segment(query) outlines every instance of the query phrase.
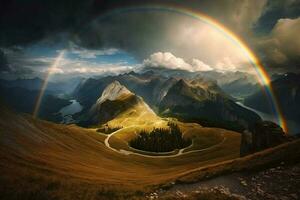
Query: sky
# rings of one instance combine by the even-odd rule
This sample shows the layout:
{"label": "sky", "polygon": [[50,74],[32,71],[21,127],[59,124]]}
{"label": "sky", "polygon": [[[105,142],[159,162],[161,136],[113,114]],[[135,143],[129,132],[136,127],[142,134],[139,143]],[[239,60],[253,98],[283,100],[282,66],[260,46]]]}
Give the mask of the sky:
{"label": "sky", "polygon": [[74,0],[46,0],[42,1],[34,0],[3,0],[0,4],[0,78],[12,79],[17,78],[29,78],[37,76],[44,77],[60,52],[64,50],[64,56],[59,66],[50,72],[58,76],[89,76],[121,73],[146,67],[163,67],[173,69],[181,69],[193,72],[198,71],[241,71],[255,73],[248,59],[237,45],[233,44],[226,36],[210,25],[183,14],[154,10],[146,10],[138,9],[128,12],[125,8],[131,7],[155,6],[176,7],[193,10],[207,15],[215,19],[244,40],[247,44],[256,54],[270,74],[277,73],[300,72],[300,42],[299,38],[300,28],[300,1],[294,0],[218,0],[214,1],[206,0],[197,1],[193,0],[166,0],[162,1],[130,0],[123,1],[93,0],[78,1]]}

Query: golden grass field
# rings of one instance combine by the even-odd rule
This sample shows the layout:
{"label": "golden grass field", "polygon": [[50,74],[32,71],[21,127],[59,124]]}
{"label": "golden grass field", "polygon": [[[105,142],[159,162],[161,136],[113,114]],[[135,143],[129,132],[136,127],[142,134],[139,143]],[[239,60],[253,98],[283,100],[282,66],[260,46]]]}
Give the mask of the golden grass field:
{"label": "golden grass field", "polygon": [[[97,132],[93,129],[86,129],[78,127],[74,125],[60,125],[40,120],[33,119],[29,116],[14,113],[4,108],[0,117],[1,165],[2,180],[13,183],[14,187],[19,188],[24,188],[18,184],[28,185],[28,178],[32,179],[29,185],[34,183],[35,179],[48,181],[48,179],[69,184],[83,184],[92,185],[87,188],[108,188],[118,191],[145,191],[153,186],[176,180],[176,178],[200,167],[222,161],[235,158],[239,156],[240,134],[222,129],[204,128],[196,124],[186,124],[180,123],[180,127],[183,131],[185,136],[196,138],[191,150],[209,147],[212,144],[213,147],[204,151],[187,153],[176,157],[146,157],[139,155],[125,155],[107,148],[103,143],[108,136]],[[110,139],[110,144],[115,148],[120,148],[130,136],[133,130],[129,128],[132,124],[125,125],[123,122],[124,129]],[[142,128],[154,126],[149,119],[146,125],[136,123]],[[164,127],[167,122],[159,118],[157,123]],[[220,142],[223,137],[227,139],[222,142]],[[213,145],[219,143],[219,145]]]}
{"label": "golden grass field", "polygon": [[[2,112],[0,116],[0,156],[1,160],[0,167],[1,174],[0,179],[0,193],[4,199],[144,199],[146,193],[158,187],[168,185],[173,182],[191,182],[200,180],[208,177],[245,169],[268,163],[273,160],[278,161],[284,159],[284,150],[278,151],[278,155],[270,150],[243,158],[239,158],[240,140],[240,133],[214,128],[205,128],[193,123],[178,123],[183,132],[185,137],[193,137],[193,145],[185,150],[182,155],[165,157],[145,156],[137,154],[124,155],[117,150],[128,148],[125,141],[134,136],[135,128],[132,123],[122,124],[124,128],[120,130],[108,140],[113,150],[104,145],[108,135],[97,133],[95,129],[87,129],[72,125],[67,126],[34,119],[30,116],[14,113],[2,107]],[[154,118],[158,120],[161,127],[166,125],[166,119]],[[299,151],[298,144],[294,144],[289,151],[295,152]],[[146,128],[151,128],[154,124],[148,119]],[[145,128],[141,122],[139,128]]]}

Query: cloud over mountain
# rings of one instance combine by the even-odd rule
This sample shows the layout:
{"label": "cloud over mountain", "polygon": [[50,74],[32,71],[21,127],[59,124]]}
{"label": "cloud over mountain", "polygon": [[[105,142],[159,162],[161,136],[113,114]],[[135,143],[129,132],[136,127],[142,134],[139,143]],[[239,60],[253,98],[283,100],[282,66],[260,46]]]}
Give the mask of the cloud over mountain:
{"label": "cloud over mountain", "polygon": [[197,59],[193,59],[191,64],[187,63],[186,61],[179,57],[174,56],[172,53],[168,52],[157,52],[152,54],[149,58],[144,60],[143,65],[146,67],[156,67],[172,69],[179,69],[193,72],[198,71],[209,71],[213,69],[208,65],[201,61]]}

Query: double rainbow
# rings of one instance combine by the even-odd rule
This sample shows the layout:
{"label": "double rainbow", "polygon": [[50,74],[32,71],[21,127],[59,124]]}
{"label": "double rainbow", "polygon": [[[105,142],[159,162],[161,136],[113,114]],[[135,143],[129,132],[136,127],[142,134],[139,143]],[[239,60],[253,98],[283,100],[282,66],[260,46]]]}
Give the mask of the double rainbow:
{"label": "double rainbow", "polygon": [[[289,132],[288,131],[286,122],[281,111],[273,90],[271,84],[270,85],[271,80],[264,67],[260,62],[258,58],[255,54],[241,38],[216,20],[209,16],[205,14],[190,9],[173,6],[161,5],[151,5],[147,6],[133,7],[128,7],[116,9],[109,12],[100,17],[105,17],[113,15],[118,15],[123,13],[134,12],[151,12],[155,11],[160,12],[166,12],[179,14],[193,18],[202,22],[210,26],[222,34],[235,45],[237,46],[249,61],[255,70],[259,81],[260,81],[262,89],[265,93],[272,107],[274,113],[277,118],[277,123],[281,126],[285,133]],[[51,73],[51,68],[56,67],[59,63],[62,57],[63,53],[58,55],[58,56],[54,64],[50,68],[43,85],[34,110],[34,116],[37,116],[40,106],[42,98],[48,82],[49,76]]]}

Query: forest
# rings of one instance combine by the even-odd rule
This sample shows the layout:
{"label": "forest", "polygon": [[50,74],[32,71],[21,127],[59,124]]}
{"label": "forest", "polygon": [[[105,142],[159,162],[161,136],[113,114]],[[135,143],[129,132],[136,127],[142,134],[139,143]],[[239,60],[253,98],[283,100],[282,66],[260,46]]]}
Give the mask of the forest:
{"label": "forest", "polygon": [[172,123],[168,123],[169,129],[159,128],[154,128],[151,132],[147,132],[144,130],[140,132],[138,136],[130,141],[129,144],[133,148],[145,151],[156,152],[168,152],[172,151],[176,149],[181,149],[187,147],[192,144],[192,140],[183,138],[182,132],[181,131],[177,124]]}

